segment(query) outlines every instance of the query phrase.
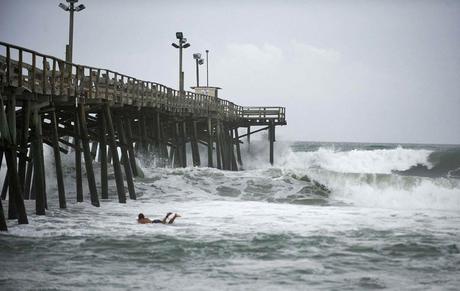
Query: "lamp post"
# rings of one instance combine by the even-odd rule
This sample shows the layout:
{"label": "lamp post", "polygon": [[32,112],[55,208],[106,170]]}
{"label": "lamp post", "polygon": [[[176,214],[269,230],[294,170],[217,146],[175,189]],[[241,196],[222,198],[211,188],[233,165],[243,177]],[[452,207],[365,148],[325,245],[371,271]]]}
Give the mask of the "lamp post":
{"label": "lamp post", "polygon": [[176,32],[176,37],[178,40],[178,44],[172,42],[172,46],[179,49],[179,90],[180,96],[183,96],[184,88],[184,74],[182,70],[182,53],[183,49],[190,47],[190,43],[187,43],[187,39],[183,37],[183,33],[181,32]]}
{"label": "lamp post", "polygon": [[69,30],[69,42],[66,51],[66,61],[70,63],[71,61],[72,63],[73,45],[73,30],[74,16],[74,12],[77,12],[82,10],[85,9],[85,5],[81,4],[75,7],[75,4],[79,1],[77,0],[66,0],[66,2],[70,4],[68,5],[61,3],[57,6],[63,9],[65,11],[69,11],[70,13]]}
{"label": "lamp post", "polygon": [[204,64],[204,60],[201,58],[201,54],[200,53],[196,53],[192,55],[196,62],[196,73],[197,87],[199,87],[199,65],[200,65]]}
{"label": "lamp post", "polygon": [[206,86],[209,87],[209,79],[208,64],[208,56],[209,50],[206,50],[206,75],[207,79]]}

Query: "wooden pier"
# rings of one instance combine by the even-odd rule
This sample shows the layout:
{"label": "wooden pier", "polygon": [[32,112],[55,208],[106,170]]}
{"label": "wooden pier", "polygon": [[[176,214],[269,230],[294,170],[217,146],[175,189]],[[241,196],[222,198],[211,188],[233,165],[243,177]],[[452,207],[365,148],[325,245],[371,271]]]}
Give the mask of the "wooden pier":
{"label": "wooden pier", "polygon": [[[189,92],[181,92],[157,83],[144,81],[109,70],[68,63],[63,60],[0,41],[0,166],[4,158],[7,172],[3,181],[0,205],[0,230],[7,231],[7,226],[1,200],[8,198],[8,219],[17,219],[20,225],[28,222],[23,199],[35,199],[36,215],[44,215],[47,208],[46,183],[55,183],[46,179],[43,145],[51,146],[54,156],[59,203],[60,208],[66,208],[66,194],[62,167],[61,154],[71,154],[75,157],[76,187],[76,201],[83,202],[82,171],[84,166],[92,205],[100,207],[100,199],[108,199],[108,167],[113,167],[119,203],[126,203],[125,184],[130,199],[136,199],[134,179],[139,174],[136,159],[147,159],[159,167],[187,167],[187,155],[191,154],[192,166],[205,166],[236,171],[243,165],[240,148],[240,140],[260,131],[268,129],[269,159],[273,165],[274,157],[275,126],[285,125],[285,107],[243,107],[229,101],[206,95]],[[207,146],[207,165],[202,165],[199,148],[199,144]],[[96,160],[100,165],[100,173],[95,173],[93,165]],[[239,128],[247,128],[247,134],[239,135]],[[96,174],[100,174],[100,188],[96,183]]]}

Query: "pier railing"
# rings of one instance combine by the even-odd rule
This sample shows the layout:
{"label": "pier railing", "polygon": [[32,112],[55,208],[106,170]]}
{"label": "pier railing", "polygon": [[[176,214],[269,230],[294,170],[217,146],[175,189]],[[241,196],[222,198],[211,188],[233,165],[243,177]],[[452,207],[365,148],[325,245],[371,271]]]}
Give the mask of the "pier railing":
{"label": "pier railing", "polygon": [[6,43],[0,41],[0,82],[1,86],[21,87],[30,92],[48,96],[52,98],[75,98],[77,103],[88,103],[104,101],[117,105],[130,105],[140,107],[155,107],[170,112],[187,114],[191,113],[204,116],[215,115],[227,120],[250,119],[276,119],[280,122],[285,122],[285,107],[243,107],[226,100],[188,91],[181,93],[177,90],[155,82],[145,81],[110,70],[75,64],[22,47]]}

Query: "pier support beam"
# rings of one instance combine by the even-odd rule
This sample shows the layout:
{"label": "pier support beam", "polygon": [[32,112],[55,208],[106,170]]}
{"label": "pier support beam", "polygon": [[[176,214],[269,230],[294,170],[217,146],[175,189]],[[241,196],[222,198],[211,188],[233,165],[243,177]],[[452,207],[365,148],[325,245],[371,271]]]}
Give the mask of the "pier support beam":
{"label": "pier support beam", "polygon": [[270,150],[269,148],[270,154],[270,163],[273,167],[274,161],[274,150],[275,132],[275,127],[272,120],[270,121],[269,132],[269,138]]}
{"label": "pier support beam", "polygon": [[[29,224],[21,191],[21,187],[17,170],[16,150],[17,146],[14,141],[13,134],[15,134],[15,128],[13,131],[9,122],[13,116],[7,116],[10,118],[7,118],[4,108],[3,98],[0,94],[0,135],[6,148],[4,152],[8,170],[8,176],[9,184],[10,189],[9,196],[9,200],[13,200],[15,209],[14,218],[17,218],[19,224]],[[2,212],[0,215],[0,220],[4,220],[0,224],[1,230],[6,229],[6,223],[4,217],[2,205],[0,205]],[[13,103],[8,106],[14,105],[14,107],[9,109],[14,111],[14,114],[10,113],[8,115],[14,115],[14,120],[16,116],[14,101],[10,101]],[[5,222],[5,226],[2,226],[3,222]]]}
{"label": "pier support beam", "polygon": [[[132,173],[131,168],[130,161],[128,157],[128,152],[126,143],[127,143],[125,134],[124,129],[123,122],[121,118],[117,118],[117,130],[119,138],[119,142],[120,146],[122,162],[125,170],[125,174],[127,182],[129,195],[130,199],[135,200],[136,200],[136,196],[134,186]],[[142,149],[146,149],[143,146]]]}
{"label": "pier support beam", "polygon": [[192,128],[191,147],[192,152],[193,164],[194,167],[198,167],[201,165],[200,156],[198,145],[198,137],[197,124],[196,120],[191,122]]}
{"label": "pier support beam", "polygon": [[105,117],[103,113],[98,113],[99,129],[99,145],[100,143],[99,152],[100,161],[101,175],[101,199],[108,199],[108,176],[107,153],[107,139],[106,135],[107,133],[107,129]]}
{"label": "pier support beam", "polygon": [[74,140],[75,160],[76,182],[76,198],[77,202],[83,202],[83,198],[82,177],[81,152],[80,129],[80,124],[78,114],[79,113],[75,112],[74,125]]}
{"label": "pier support beam", "polygon": [[207,146],[208,154],[208,167],[213,167],[213,135],[212,122],[211,118],[207,118],[207,124],[208,142],[208,148]]}
{"label": "pier support beam", "polygon": [[119,203],[126,203],[126,199],[124,189],[123,178],[119,159],[118,154],[115,138],[115,133],[110,108],[108,104],[104,104],[104,111],[105,119],[107,123],[107,129],[109,140],[110,151],[112,154],[112,158],[114,170],[117,189],[118,196],[119,200]]}
{"label": "pier support beam", "polygon": [[66,208],[66,201],[64,184],[62,168],[60,152],[59,143],[58,125],[57,118],[55,110],[50,113],[51,124],[52,128],[52,140],[55,162],[55,166],[57,182],[58,189],[59,203],[59,208]]}
{"label": "pier support beam", "polygon": [[234,133],[235,131],[235,136],[234,141],[236,148],[238,164],[241,166],[243,164],[242,161],[241,155],[240,144],[238,128],[235,128]]}
{"label": "pier support beam", "polygon": [[94,172],[92,164],[93,159],[90,148],[89,143],[88,131],[87,127],[86,118],[85,105],[80,103],[78,106],[79,117],[81,138],[85,160],[85,164],[86,172],[90,193],[91,205],[98,207],[100,206],[96,185]]}
{"label": "pier support beam", "polygon": [[41,154],[43,150],[42,134],[41,121],[38,108],[34,108],[33,113],[33,131],[32,150],[34,170],[33,185],[33,195],[35,192],[36,208],[36,215],[45,215],[46,201],[46,190],[45,185],[43,182],[45,178],[44,172],[43,161]]}

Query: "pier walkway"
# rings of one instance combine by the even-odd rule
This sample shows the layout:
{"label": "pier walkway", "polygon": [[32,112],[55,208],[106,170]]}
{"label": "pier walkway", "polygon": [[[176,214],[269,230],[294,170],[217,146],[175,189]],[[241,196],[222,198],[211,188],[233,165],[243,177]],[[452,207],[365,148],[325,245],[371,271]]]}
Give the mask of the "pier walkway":
{"label": "pier walkway", "polygon": [[[108,166],[113,167],[119,203],[126,203],[125,184],[130,199],[136,199],[133,178],[139,174],[136,159],[148,159],[154,166],[187,167],[187,154],[191,154],[193,166],[202,166],[199,146],[207,148],[207,166],[236,171],[243,165],[240,149],[241,139],[245,137],[249,143],[251,134],[268,129],[269,159],[272,164],[276,125],[286,125],[285,107],[244,107],[216,97],[190,92],[181,92],[158,83],[136,79],[110,70],[75,64],[25,48],[6,43],[0,41],[0,166],[4,157],[7,168],[1,196],[4,201],[8,195],[8,219],[18,219],[19,224],[28,222],[23,199],[35,199],[36,215],[44,215],[47,207],[46,183],[55,183],[46,179],[43,151],[44,143],[53,149],[60,208],[66,208],[66,197],[62,169],[61,154],[71,154],[75,156],[76,201],[83,202],[82,175],[83,159],[91,202],[95,206],[100,206],[99,198],[108,199]],[[93,164],[96,160],[100,165],[100,188],[96,187],[96,180]],[[0,230],[7,230],[5,218],[0,199]],[[239,136],[239,128],[245,128],[248,132]]]}

